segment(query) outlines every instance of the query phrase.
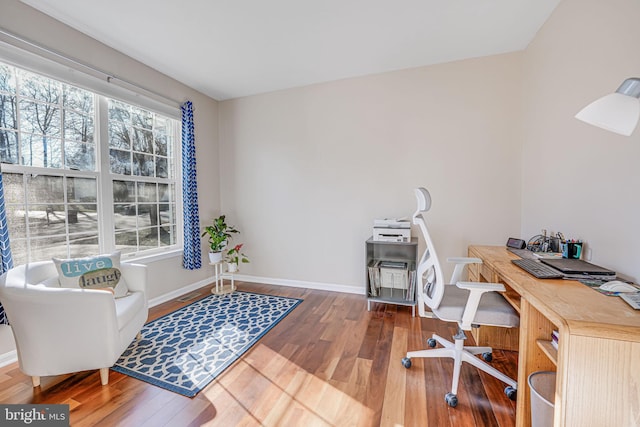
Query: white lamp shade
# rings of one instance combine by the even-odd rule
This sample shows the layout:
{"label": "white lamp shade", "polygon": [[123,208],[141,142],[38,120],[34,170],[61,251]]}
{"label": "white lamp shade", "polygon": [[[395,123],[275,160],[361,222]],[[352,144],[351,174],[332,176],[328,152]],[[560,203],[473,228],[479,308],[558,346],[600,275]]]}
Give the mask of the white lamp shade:
{"label": "white lamp shade", "polygon": [[601,128],[626,136],[630,136],[636,127],[640,116],[640,100],[635,97],[622,94],[617,92],[605,96],[593,102],[577,113],[575,117],[582,121]]}

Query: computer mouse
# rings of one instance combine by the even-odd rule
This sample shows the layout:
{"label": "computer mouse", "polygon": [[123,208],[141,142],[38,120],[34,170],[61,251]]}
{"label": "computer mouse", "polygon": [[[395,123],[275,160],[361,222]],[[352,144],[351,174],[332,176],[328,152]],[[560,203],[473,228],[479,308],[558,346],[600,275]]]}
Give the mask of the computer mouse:
{"label": "computer mouse", "polygon": [[637,287],[627,283],[619,281],[610,281],[598,287],[602,290],[612,292],[636,292],[640,291]]}

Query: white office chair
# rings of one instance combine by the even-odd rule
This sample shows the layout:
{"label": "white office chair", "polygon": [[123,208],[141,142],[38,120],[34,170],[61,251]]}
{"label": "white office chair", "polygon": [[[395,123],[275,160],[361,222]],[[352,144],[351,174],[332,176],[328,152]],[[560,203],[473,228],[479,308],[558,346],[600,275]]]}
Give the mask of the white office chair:
{"label": "white office chair", "polygon": [[445,395],[445,400],[450,407],[458,406],[457,391],[462,362],[467,362],[507,384],[505,392],[510,399],[515,400],[517,392],[516,382],[475,356],[481,353],[485,360],[491,361],[491,347],[471,347],[462,345],[467,336],[463,333],[478,325],[487,325],[511,328],[520,326],[517,311],[498,293],[506,291],[502,284],[488,283],[459,282],[461,275],[466,264],[481,263],[479,258],[451,258],[447,260],[456,264],[449,286],[445,283],[433,243],[429,235],[422,213],[428,211],[432,205],[429,192],[423,188],[415,189],[418,205],[417,210],[413,216],[413,223],[419,226],[425,240],[426,248],[417,268],[418,287],[418,310],[421,317],[426,317],[425,306],[429,307],[432,313],[441,320],[458,323],[458,333],[454,336],[455,344],[435,334],[426,343],[432,348],[439,342],[443,348],[407,352],[407,356],[401,360],[404,368],[411,368],[411,358],[424,358],[447,357],[454,359],[454,369],[451,391]]}

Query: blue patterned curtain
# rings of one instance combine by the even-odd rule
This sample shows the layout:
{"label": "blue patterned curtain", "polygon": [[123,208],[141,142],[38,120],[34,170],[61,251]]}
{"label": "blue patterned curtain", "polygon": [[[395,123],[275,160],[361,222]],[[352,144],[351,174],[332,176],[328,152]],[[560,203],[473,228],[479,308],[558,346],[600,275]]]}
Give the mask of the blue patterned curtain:
{"label": "blue patterned curtain", "polygon": [[[0,169],[0,275],[13,267],[13,263],[10,245],[8,226],[6,216],[4,196],[4,191],[2,179],[2,173]],[[9,324],[4,310],[0,304],[0,324]]]}
{"label": "blue patterned curtain", "polygon": [[202,264],[201,255],[200,231],[196,170],[195,141],[193,118],[193,107],[191,101],[187,101],[181,106],[182,114],[182,173],[184,232],[184,242],[183,265],[184,269],[193,270],[201,268]]}

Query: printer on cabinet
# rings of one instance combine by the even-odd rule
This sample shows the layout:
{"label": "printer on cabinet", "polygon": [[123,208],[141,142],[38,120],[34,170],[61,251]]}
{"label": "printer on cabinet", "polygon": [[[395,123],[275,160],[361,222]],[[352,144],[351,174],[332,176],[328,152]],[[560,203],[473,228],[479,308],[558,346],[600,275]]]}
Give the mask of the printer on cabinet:
{"label": "printer on cabinet", "polygon": [[411,224],[409,220],[397,219],[374,219],[373,234],[373,241],[399,242],[411,242]]}

